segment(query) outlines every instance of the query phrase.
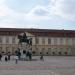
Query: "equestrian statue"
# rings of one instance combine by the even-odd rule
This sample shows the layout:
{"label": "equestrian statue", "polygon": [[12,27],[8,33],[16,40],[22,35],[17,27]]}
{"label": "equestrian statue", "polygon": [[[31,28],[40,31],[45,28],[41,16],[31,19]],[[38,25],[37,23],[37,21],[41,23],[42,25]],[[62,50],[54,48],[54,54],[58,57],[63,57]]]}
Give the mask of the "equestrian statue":
{"label": "equestrian statue", "polygon": [[25,42],[26,43],[29,45],[32,45],[32,39],[30,38],[29,40],[27,37],[25,32],[24,31],[23,35],[18,35],[19,43]]}
{"label": "equestrian statue", "polygon": [[[24,31],[23,35],[18,35],[19,43],[17,44],[21,44],[21,48],[22,47],[22,43],[26,43],[27,45],[32,46],[32,39],[27,37],[26,33]],[[27,51],[23,50],[23,54],[26,54],[26,57],[29,57],[30,61],[32,58],[32,52],[31,51],[33,50],[29,49],[31,50],[28,49]],[[20,50],[19,49],[17,53],[19,54]]]}

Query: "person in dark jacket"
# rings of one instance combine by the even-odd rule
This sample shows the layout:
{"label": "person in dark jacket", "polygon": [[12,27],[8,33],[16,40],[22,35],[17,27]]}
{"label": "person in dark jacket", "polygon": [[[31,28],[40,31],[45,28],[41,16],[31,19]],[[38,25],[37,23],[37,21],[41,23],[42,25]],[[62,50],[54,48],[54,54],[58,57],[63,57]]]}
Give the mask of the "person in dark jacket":
{"label": "person in dark jacket", "polygon": [[8,59],[7,54],[5,57],[5,60],[7,63]]}
{"label": "person in dark jacket", "polygon": [[1,60],[2,58],[2,54],[0,52],[0,61],[3,61]]}
{"label": "person in dark jacket", "polygon": [[43,53],[41,51],[40,55],[41,53],[40,60],[44,60],[43,55]]}

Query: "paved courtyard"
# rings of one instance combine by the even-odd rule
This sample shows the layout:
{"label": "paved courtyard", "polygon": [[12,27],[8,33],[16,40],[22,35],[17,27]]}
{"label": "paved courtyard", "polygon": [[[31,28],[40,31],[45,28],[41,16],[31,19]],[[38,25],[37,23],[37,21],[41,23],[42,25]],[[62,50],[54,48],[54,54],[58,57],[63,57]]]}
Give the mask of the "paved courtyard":
{"label": "paved courtyard", "polygon": [[38,55],[38,57],[33,57],[33,59],[37,59],[38,60],[28,61],[18,61],[18,64],[15,64],[15,61],[13,56],[12,56],[10,61],[6,62],[5,62],[3,57],[2,62],[0,62],[0,75],[75,75],[75,57],[73,56],[46,56],[44,57],[44,61],[40,60]]}

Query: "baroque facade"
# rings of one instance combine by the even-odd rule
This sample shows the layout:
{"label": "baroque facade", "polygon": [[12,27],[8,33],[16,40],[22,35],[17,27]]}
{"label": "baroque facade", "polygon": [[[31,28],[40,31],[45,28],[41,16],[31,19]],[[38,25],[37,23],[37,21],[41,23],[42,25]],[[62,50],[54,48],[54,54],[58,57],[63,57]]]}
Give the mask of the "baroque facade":
{"label": "baroque facade", "polygon": [[[43,55],[75,55],[75,30],[58,30],[44,29],[27,29],[13,28],[0,28],[0,52],[5,52],[3,53],[11,52],[13,55],[15,51],[19,46],[20,48],[20,45],[18,45],[19,38],[18,40],[18,35],[23,33],[26,32],[27,37],[32,39],[32,53],[35,55],[40,55],[42,51]],[[24,44],[23,45],[23,46],[21,47],[26,48]]]}

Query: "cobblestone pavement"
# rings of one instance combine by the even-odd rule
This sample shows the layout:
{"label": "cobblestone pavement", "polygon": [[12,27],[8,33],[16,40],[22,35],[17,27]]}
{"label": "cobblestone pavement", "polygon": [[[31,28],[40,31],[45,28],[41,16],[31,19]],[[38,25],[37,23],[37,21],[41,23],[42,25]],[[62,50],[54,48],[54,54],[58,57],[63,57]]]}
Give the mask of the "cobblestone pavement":
{"label": "cobblestone pavement", "polygon": [[75,75],[75,57],[73,56],[46,56],[44,57],[44,61],[40,60],[39,57],[40,56],[36,57],[33,57],[33,59],[37,59],[38,60],[28,61],[18,61],[18,64],[15,64],[15,61],[13,57],[11,57],[11,60],[7,62],[4,61],[4,59],[3,57],[2,62],[0,62],[0,75]]}

